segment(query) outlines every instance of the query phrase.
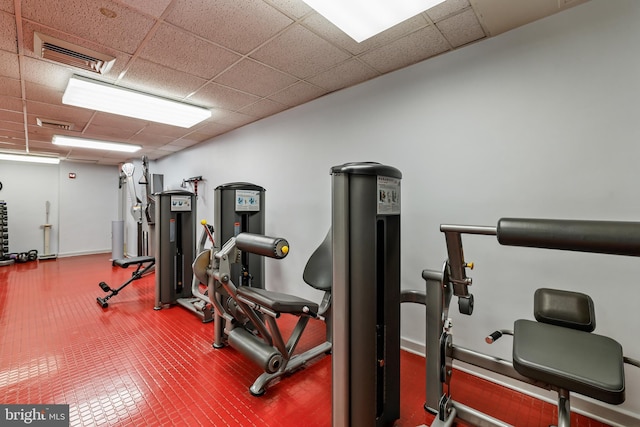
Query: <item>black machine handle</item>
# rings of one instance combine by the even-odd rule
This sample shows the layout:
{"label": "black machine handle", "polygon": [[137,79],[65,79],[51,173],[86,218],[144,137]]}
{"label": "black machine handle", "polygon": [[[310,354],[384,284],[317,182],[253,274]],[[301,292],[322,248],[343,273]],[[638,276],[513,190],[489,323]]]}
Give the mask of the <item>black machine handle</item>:
{"label": "black machine handle", "polygon": [[503,218],[498,221],[497,230],[497,239],[501,245],[532,247],[619,255],[640,256],[640,222],[576,220],[537,219],[519,218]]}
{"label": "black machine handle", "polygon": [[237,235],[235,242],[237,249],[263,256],[280,259],[286,257],[289,251],[289,245],[286,239],[270,237],[262,235],[244,232]]}

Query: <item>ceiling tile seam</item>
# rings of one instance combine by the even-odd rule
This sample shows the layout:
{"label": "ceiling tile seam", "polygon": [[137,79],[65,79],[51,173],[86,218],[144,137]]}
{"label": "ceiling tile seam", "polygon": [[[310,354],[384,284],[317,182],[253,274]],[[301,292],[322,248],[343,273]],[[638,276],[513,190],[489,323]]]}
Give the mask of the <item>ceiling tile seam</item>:
{"label": "ceiling tile seam", "polygon": [[275,9],[279,12],[291,19],[295,21],[299,21],[305,19],[309,16],[317,12],[310,7],[309,7],[311,10],[303,15],[302,17],[298,18],[295,16],[290,14],[286,11],[282,9],[276,4],[268,0],[263,0],[263,2],[267,4],[269,6]]}
{"label": "ceiling tile seam", "polygon": [[[110,0],[118,4],[124,8],[134,11],[152,20],[156,20],[161,19],[157,16],[147,13],[146,9],[138,8],[132,5],[121,0]],[[172,0],[167,6],[163,12],[160,16],[162,17],[166,16],[167,9],[173,9],[176,0]]]}
{"label": "ceiling tile seam", "polygon": [[138,46],[125,65],[123,69],[118,76],[116,80],[116,84],[120,82],[125,76],[131,67],[134,61],[137,60],[143,50],[155,35],[159,28],[163,23],[165,18],[172,10],[175,4],[175,0],[167,6],[159,18],[154,18],[154,24],[142,41]]}
{"label": "ceiling tile seam", "polygon": [[[446,42],[449,47],[449,49],[445,52],[449,52],[455,50],[455,48],[449,40],[442,32],[436,23],[443,21],[443,20],[457,15],[463,11],[454,12],[448,15],[444,18],[437,21],[433,21],[429,15],[428,17],[427,11],[421,13],[425,19],[429,22]],[[467,9],[469,8],[464,8]],[[429,58],[424,58],[427,59]]]}
{"label": "ceiling tile seam", "polygon": [[23,120],[23,124],[25,140],[25,149],[26,153],[29,153],[29,143],[28,120],[28,115],[26,97],[26,87],[24,79],[24,66],[25,68],[24,59],[24,48],[21,7],[21,0],[14,0],[14,10],[16,25],[16,40],[19,66],[21,93],[21,97]]}
{"label": "ceiling tile seam", "polygon": [[480,25],[485,35],[485,38],[490,37],[494,36],[493,35],[485,23],[483,15],[478,11],[480,10],[478,7],[477,0],[469,0],[470,5],[473,10]]}

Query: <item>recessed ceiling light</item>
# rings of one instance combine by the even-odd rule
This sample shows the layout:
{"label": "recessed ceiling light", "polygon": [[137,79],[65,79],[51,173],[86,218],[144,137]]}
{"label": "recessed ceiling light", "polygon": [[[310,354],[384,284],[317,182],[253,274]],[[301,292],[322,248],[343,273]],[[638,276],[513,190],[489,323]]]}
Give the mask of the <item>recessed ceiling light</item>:
{"label": "recessed ceiling light", "polygon": [[443,2],[445,0],[302,0],[359,43],[414,16],[431,8]]}
{"label": "recessed ceiling light", "polygon": [[146,120],[187,128],[211,117],[211,111],[204,108],[144,93],[79,76],[71,76],[62,99],[63,104],[72,105],[84,108]]}
{"label": "recessed ceiling light", "polygon": [[141,146],[132,144],[128,144],[90,139],[58,135],[54,135],[51,142],[55,145],[65,146],[79,148],[85,148],[124,152],[134,152],[140,150]]}

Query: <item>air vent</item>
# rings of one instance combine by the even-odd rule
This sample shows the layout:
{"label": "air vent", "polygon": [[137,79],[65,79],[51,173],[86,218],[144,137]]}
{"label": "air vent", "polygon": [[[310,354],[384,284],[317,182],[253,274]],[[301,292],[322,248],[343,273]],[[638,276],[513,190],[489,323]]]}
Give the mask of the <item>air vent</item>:
{"label": "air vent", "polygon": [[46,59],[69,66],[98,74],[103,74],[109,71],[115,60],[114,57],[63,41],[34,31],[34,51],[37,56]]}
{"label": "air vent", "polygon": [[72,123],[60,121],[49,119],[36,118],[37,125],[41,127],[54,129],[59,130],[65,130],[70,131],[74,129],[74,124]]}

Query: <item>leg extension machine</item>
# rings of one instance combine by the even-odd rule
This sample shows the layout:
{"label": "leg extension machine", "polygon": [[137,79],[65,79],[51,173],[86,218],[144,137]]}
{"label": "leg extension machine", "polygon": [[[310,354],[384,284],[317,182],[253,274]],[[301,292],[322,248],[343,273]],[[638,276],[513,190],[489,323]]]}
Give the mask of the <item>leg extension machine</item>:
{"label": "leg extension machine", "polygon": [[450,225],[441,225],[440,229],[445,235],[448,257],[441,270],[424,270],[422,275],[426,282],[427,328],[427,400],[425,408],[437,416],[431,426],[451,426],[456,416],[477,425],[507,426],[507,424],[453,400],[450,387],[453,360],[459,360],[558,393],[558,427],[570,427],[570,411],[569,396],[572,391],[606,403],[619,404],[625,401],[624,362],[640,367],[640,362],[623,356],[622,346],[613,339],[591,333],[595,327],[593,301],[584,293],[541,288],[535,292],[534,311],[536,321],[516,319],[513,330],[496,331],[485,339],[490,344],[503,335],[513,335],[513,363],[454,345],[448,315],[449,305],[453,296],[457,296],[460,313],[471,315],[473,310],[473,296],[467,291],[472,279],[466,276],[466,269],[474,266],[464,261],[461,234],[496,235],[500,244],[505,245],[631,256],[640,256],[640,223],[605,221],[588,221],[502,218],[495,227]]}
{"label": "leg extension machine", "polygon": [[[265,372],[258,377],[250,389],[251,395],[258,396],[263,394],[268,383],[300,368],[312,359],[329,352],[331,348],[331,287],[332,281],[330,232],[308,262],[303,277],[307,283],[325,292],[322,302],[318,304],[300,297],[248,286],[236,286],[231,279],[231,264],[239,261],[241,251],[279,259],[284,258],[289,250],[288,242],[284,239],[249,233],[241,233],[228,240],[219,251],[210,250],[210,263],[204,272],[200,263],[194,263],[194,272],[202,282],[208,284],[208,295],[215,308],[215,324],[224,324],[224,331],[215,327],[214,348],[222,348],[227,343],[262,368]],[[327,340],[304,353],[293,355],[296,347],[307,324],[312,317],[323,320],[327,325]],[[276,321],[283,314],[298,316],[297,324],[286,342]]]}

